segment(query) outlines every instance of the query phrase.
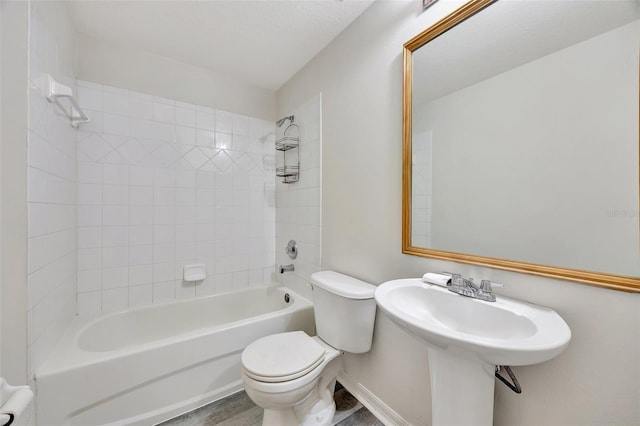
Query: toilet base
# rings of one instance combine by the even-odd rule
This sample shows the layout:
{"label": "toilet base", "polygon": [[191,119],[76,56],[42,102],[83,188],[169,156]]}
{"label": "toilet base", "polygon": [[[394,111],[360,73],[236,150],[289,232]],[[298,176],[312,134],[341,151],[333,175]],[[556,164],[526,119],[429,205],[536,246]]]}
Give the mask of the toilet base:
{"label": "toilet base", "polygon": [[264,409],[264,413],[262,426],[331,426],[336,409],[335,403],[311,413],[308,413],[301,421],[296,414],[296,410],[292,409]]}
{"label": "toilet base", "polygon": [[304,418],[300,424],[302,426],[330,426],[332,423],[334,415],[336,410],[336,406],[333,401],[329,406],[325,407],[314,413],[310,413]]}
{"label": "toilet base", "polygon": [[[328,392],[324,391],[322,397],[317,393],[318,389],[315,389],[305,400],[294,407],[282,409],[270,408],[265,408],[263,418],[262,426],[331,426],[336,409],[332,393],[330,398],[327,397]],[[335,379],[332,384],[328,389],[335,389]]]}

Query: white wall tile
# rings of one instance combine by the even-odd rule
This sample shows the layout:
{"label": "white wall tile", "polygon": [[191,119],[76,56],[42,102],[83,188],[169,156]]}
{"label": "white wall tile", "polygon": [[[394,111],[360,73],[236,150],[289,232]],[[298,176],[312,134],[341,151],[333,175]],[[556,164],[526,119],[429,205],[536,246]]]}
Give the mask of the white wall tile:
{"label": "white wall tile", "polygon": [[233,290],[233,275],[230,273],[219,273],[214,276],[214,284],[216,293],[222,293],[227,292]]}
{"label": "white wall tile", "polygon": [[176,126],[176,142],[180,144],[187,145],[196,145],[197,137],[196,129],[191,127],[181,126]]}
{"label": "white wall tile", "polygon": [[165,103],[155,102],[154,105],[154,121],[172,124],[176,124],[176,109],[175,105],[170,105]]}
{"label": "white wall tile", "polygon": [[196,188],[196,174],[195,170],[176,170],[176,179],[175,181],[176,187],[183,188]]}
{"label": "white wall tile", "polygon": [[154,227],[154,243],[159,244],[167,243],[171,243],[175,242],[175,234],[176,230],[175,225],[166,225],[156,224]]}
{"label": "white wall tile", "polygon": [[131,246],[140,245],[147,245],[153,243],[153,226],[150,224],[146,225],[139,225],[129,226],[129,242]]}
{"label": "white wall tile", "polygon": [[[215,131],[215,148],[224,150],[228,150],[232,148],[233,143],[233,139],[231,134]],[[222,168],[221,171],[225,171]]]}
{"label": "white wall tile", "polygon": [[185,299],[192,298],[196,296],[196,284],[192,282],[187,282],[180,280],[176,280],[176,299]]}
{"label": "white wall tile", "polygon": [[183,103],[184,106],[176,106],[176,124],[180,126],[184,126],[194,128],[196,127],[196,111],[194,107],[190,107]]}
{"label": "white wall tile", "polygon": [[132,93],[130,94],[129,105],[130,117],[137,119],[146,120],[152,121],[154,117],[154,104],[152,99],[148,99]]}
{"label": "white wall tile", "polygon": [[175,186],[176,171],[171,169],[165,168],[154,168],[154,185],[162,187],[171,187]]}
{"label": "white wall tile", "polygon": [[77,230],[77,248],[97,248],[102,246],[102,228],[98,226],[93,226],[91,227],[79,227]]}
{"label": "white wall tile", "polygon": [[89,87],[84,87],[79,85],[77,89],[77,93],[78,103],[88,110],[102,110],[102,92],[101,88]]}
{"label": "white wall tile", "polygon": [[175,287],[174,280],[170,280],[172,281],[158,282],[153,284],[153,302],[160,302],[168,300],[175,299]]}
{"label": "white wall tile", "polygon": [[247,117],[241,116],[233,116],[232,127],[233,125],[232,131],[234,135],[248,136],[249,132],[249,121]]}
{"label": "white wall tile", "polygon": [[100,269],[93,269],[91,270],[78,271],[77,276],[77,284],[78,292],[82,293],[85,292],[100,290],[102,286],[102,274]]}
{"label": "white wall tile", "polygon": [[80,183],[89,184],[93,183],[98,184],[102,183],[102,165],[98,163],[88,162],[84,162],[80,161],[77,165],[78,182]]}
{"label": "white wall tile", "polygon": [[[278,182],[275,187],[278,209],[264,208],[264,235],[266,235],[264,251],[267,253],[276,248],[285,247],[288,240],[293,239],[299,243],[300,255],[294,262],[297,270],[292,274],[297,279],[310,282],[310,274],[320,269],[321,202],[320,175],[320,154],[321,150],[320,119],[320,100],[319,95],[293,111],[296,121],[301,130],[301,181],[293,185],[288,185]],[[259,182],[255,179],[248,184],[253,190],[249,204],[254,208],[259,205],[268,204],[269,197],[273,195],[266,187],[259,191]],[[277,249],[275,258],[276,264],[291,263],[284,253]],[[273,235],[276,234],[276,243],[274,248],[269,249]],[[265,258],[265,266],[271,262],[269,254]],[[255,130],[250,121],[249,129],[250,133]],[[276,226],[271,220],[276,213]],[[280,136],[283,129],[277,129]],[[265,268],[265,274],[268,274],[269,268]],[[279,276],[280,281],[284,278]]]}
{"label": "white wall tile", "polygon": [[102,211],[102,224],[105,226],[124,226],[128,225],[129,207],[127,206],[112,206],[104,205]]}
{"label": "white wall tile", "polygon": [[215,139],[215,133],[213,130],[203,129],[198,129],[196,136],[196,142],[198,146],[208,148],[213,148],[216,146]]}
{"label": "white wall tile", "polygon": [[78,249],[78,256],[77,263],[78,271],[88,270],[95,269],[102,269],[102,248],[92,248],[90,249]]}
{"label": "white wall tile", "polygon": [[[101,118],[99,127],[83,127],[77,154],[78,187],[70,193],[62,176],[67,172],[64,167],[52,169],[53,174],[33,171],[33,197],[47,198],[52,191],[39,188],[46,184],[74,203],[77,197],[78,248],[78,311],[84,313],[119,309],[171,299],[203,296],[217,292],[263,284],[266,265],[272,268],[275,263],[275,214],[267,212],[274,209],[262,195],[265,182],[274,183],[273,173],[265,177],[264,164],[273,153],[263,149],[274,138],[264,134],[274,131],[275,126],[262,120],[110,87],[88,84],[83,95]],[[210,277],[198,285],[181,282],[183,264],[197,262],[206,263]],[[32,229],[42,232],[67,226],[64,213],[58,212],[54,221],[42,221]],[[65,145],[53,150],[54,155],[67,156]],[[269,252],[255,257],[256,247],[267,248]],[[35,209],[33,218],[45,217],[44,210]],[[265,231],[265,220],[272,222],[270,234]]]}
{"label": "white wall tile", "polygon": [[138,246],[129,246],[129,266],[147,265],[153,263],[153,245],[140,245]]}
{"label": "white wall tile", "polygon": [[82,130],[89,132],[103,132],[103,114],[101,110],[93,110],[88,108],[84,111],[91,120],[87,123],[83,124]]}
{"label": "white wall tile", "polygon": [[229,133],[229,134],[233,133],[233,118],[223,113],[217,111],[216,113],[215,126],[215,130],[218,132]]}
{"label": "white wall tile", "polygon": [[153,219],[155,224],[175,224],[176,220],[175,208],[173,204],[170,206],[160,206],[154,210],[154,215]]}
{"label": "white wall tile", "polygon": [[132,205],[129,208],[129,225],[138,226],[152,225],[154,220],[154,207],[150,205],[145,205],[141,206],[137,205]]}
{"label": "white wall tile", "polygon": [[89,314],[91,313],[100,312],[102,308],[101,304],[102,302],[102,296],[100,291],[94,291],[90,292],[84,292],[78,293],[77,300],[77,308],[78,314]]}
{"label": "white wall tile", "polygon": [[198,283],[195,287],[196,297],[199,297],[211,295],[215,293],[214,278],[213,276],[209,276],[204,280]]}
{"label": "white wall tile", "polygon": [[113,311],[125,309],[128,307],[128,299],[129,293],[128,288],[124,287],[125,288],[118,288],[106,290],[102,291],[102,311]]}
{"label": "white wall tile", "polygon": [[142,186],[152,186],[154,183],[154,173],[153,168],[142,167],[136,166],[131,166],[129,170],[129,182],[131,185]]}
{"label": "white wall tile", "polygon": [[129,97],[127,92],[122,92],[118,93],[106,90],[107,91],[103,91],[102,98],[102,111],[106,113],[119,115],[124,116],[129,116]]}
{"label": "white wall tile", "polygon": [[119,267],[115,268],[104,268],[102,271],[102,288],[105,289],[117,288],[124,287],[128,286],[129,268],[127,267]]}
{"label": "white wall tile", "polygon": [[129,286],[151,283],[153,282],[153,266],[149,264],[150,265],[133,265],[129,267]]}
{"label": "white wall tile", "polygon": [[129,204],[130,206],[153,205],[154,196],[154,192],[153,187],[145,186],[128,186]]}
{"label": "white wall tile", "polygon": [[107,185],[105,184],[102,188],[102,203],[105,205],[121,205],[126,206],[129,202],[129,186],[125,185]]}
{"label": "white wall tile", "polygon": [[79,205],[77,209],[78,209],[77,220],[78,226],[82,227],[89,226],[100,226],[102,223],[102,209],[99,205],[91,206]]}
{"label": "white wall tile", "polygon": [[122,247],[128,245],[128,236],[129,232],[127,226],[106,226],[102,228],[102,247]]}
{"label": "white wall tile", "polygon": [[102,113],[102,119],[103,131],[107,134],[111,134],[124,136],[128,136],[129,132],[129,121],[127,116],[108,113]]}
{"label": "white wall tile", "polygon": [[176,138],[176,128],[174,124],[164,123],[165,122],[154,121],[154,138],[155,138],[161,141],[168,142],[174,142]]}
{"label": "white wall tile", "polygon": [[196,243],[192,241],[193,242],[177,243],[176,248],[175,256],[176,262],[188,262],[193,261],[196,257]]}
{"label": "white wall tile", "polygon": [[154,263],[162,263],[173,262],[175,259],[175,244],[171,243],[163,243],[159,244],[154,244]]}
{"label": "white wall tile", "polygon": [[[61,336],[67,323],[71,321],[76,311],[77,256],[76,252],[78,240],[76,225],[78,218],[78,190],[77,185],[79,156],[77,132],[68,125],[68,121],[56,116],[55,109],[34,89],[29,90],[27,150],[27,225],[28,233],[27,256],[28,364],[27,376],[31,376],[47,357]],[[102,98],[100,87],[83,86],[79,91],[72,74],[74,61],[71,35],[50,26],[50,20],[39,15],[40,9],[34,4],[29,11],[29,77],[32,81],[43,73],[51,73],[71,87],[83,104],[89,107],[101,109]],[[98,144],[90,153],[97,156],[106,154],[110,147]],[[82,217],[89,222],[95,221],[90,212]],[[95,198],[88,194],[87,201],[94,202]]]}
{"label": "white wall tile", "polygon": [[102,166],[103,170],[103,184],[114,184],[125,185],[129,184],[129,166],[119,165],[105,164]]}
{"label": "white wall tile", "polygon": [[103,268],[110,268],[128,266],[128,247],[106,247],[102,249],[102,264]]}
{"label": "white wall tile", "polygon": [[153,302],[153,288],[151,284],[145,285],[140,285],[129,287],[129,306],[132,307],[142,306],[150,304]]}
{"label": "white wall tile", "polygon": [[202,109],[197,111],[196,120],[196,124],[198,129],[213,131],[215,129],[214,120],[214,110],[206,110]]}
{"label": "white wall tile", "polygon": [[136,118],[129,118],[129,134],[131,137],[144,138],[153,138],[154,134],[154,123],[152,120],[148,120]]}

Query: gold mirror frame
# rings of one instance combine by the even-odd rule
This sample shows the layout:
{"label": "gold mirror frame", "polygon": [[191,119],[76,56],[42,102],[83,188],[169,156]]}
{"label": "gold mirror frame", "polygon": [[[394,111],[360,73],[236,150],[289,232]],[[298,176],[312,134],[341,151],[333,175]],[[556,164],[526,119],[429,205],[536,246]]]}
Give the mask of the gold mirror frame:
{"label": "gold mirror frame", "polygon": [[402,252],[406,254],[483,266],[559,279],[575,281],[584,284],[616,290],[634,293],[640,293],[640,278],[588,271],[496,258],[417,247],[411,245],[411,198],[412,148],[412,108],[413,52],[427,43],[449,30],[498,0],[472,0],[404,44],[403,53],[403,159]]}

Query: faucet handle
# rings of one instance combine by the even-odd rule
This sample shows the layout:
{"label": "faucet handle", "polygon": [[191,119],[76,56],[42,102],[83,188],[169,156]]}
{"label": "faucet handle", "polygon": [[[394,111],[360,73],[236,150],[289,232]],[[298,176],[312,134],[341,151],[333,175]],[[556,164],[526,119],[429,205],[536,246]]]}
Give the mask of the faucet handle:
{"label": "faucet handle", "polygon": [[490,293],[491,293],[494,287],[503,287],[503,285],[502,284],[494,283],[489,280],[482,280],[481,282],[480,289],[485,292]]}
{"label": "faucet handle", "polygon": [[464,283],[464,281],[461,275],[462,274],[459,274],[455,273],[451,275],[451,286],[462,286]]}

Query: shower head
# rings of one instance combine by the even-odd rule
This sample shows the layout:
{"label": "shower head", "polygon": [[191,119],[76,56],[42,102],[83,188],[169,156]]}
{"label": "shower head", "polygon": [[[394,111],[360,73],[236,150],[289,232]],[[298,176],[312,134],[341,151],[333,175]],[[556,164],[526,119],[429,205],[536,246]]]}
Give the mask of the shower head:
{"label": "shower head", "polygon": [[292,123],[294,122],[294,117],[292,114],[291,116],[287,116],[282,118],[276,122],[277,127],[281,127],[284,123],[287,119],[288,120]]}

